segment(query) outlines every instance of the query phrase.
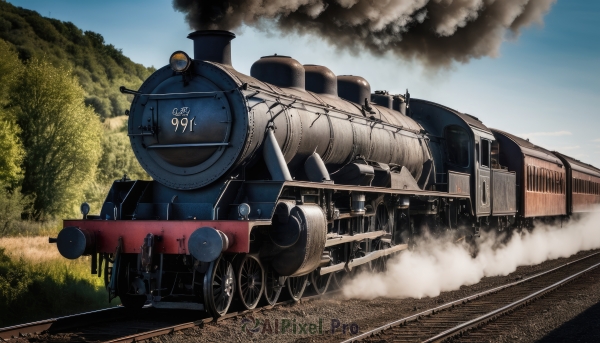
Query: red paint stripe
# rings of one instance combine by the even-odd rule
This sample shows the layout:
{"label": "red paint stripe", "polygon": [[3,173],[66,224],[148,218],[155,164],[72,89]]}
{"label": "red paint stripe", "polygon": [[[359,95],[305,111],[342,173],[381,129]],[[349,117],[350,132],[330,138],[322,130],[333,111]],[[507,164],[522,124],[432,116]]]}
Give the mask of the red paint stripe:
{"label": "red paint stripe", "polygon": [[249,253],[250,232],[255,223],[248,221],[160,221],[138,220],[133,221],[87,220],[64,220],[64,227],[73,226],[94,232],[96,241],[96,251],[103,253],[115,253],[119,237],[122,237],[124,253],[139,253],[145,237],[150,233],[156,236],[161,236],[162,240],[155,240],[155,252],[169,254],[189,254],[187,246],[187,240],[196,229],[203,227],[212,227],[225,233],[229,239],[230,245],[226,252],[235,253]]}

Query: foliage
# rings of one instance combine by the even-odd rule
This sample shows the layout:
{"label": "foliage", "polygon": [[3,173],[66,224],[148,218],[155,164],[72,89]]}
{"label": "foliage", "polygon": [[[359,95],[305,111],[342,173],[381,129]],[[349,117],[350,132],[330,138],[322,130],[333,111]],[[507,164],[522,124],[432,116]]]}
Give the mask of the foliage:
{"label": "foliage", "polygon": [[118,89],[122,85],[136,90],[141,84],[155,69],[145,67],[132,61],[123,55],[122,51],[111,44],[106,44],[102,35],[89,31],[84,32],[72,23],[40,16],[37,12],[14,6],[9,3],[0,1],[0,37],[15,46],[19,58],[23,61],[27,61],[33,58],[44,59],[56,67],[65,67],[73,70],[85,92],[86,103],[92,105],[102,119],[122,115],[131,99],[129,95],[121,94]]}
{"label": "foliage", "polygon": [[[105,42],[101,34],[89,31],[84,32],[71,23],[40,16],[37,12],[17,7],[0,0],[0,197],[0,233],[15,235],[49,231],[45,224],[18,220],[19,215],[39,220],[47,220],[66,215],[78,215],[79,203],[87,200],[97,212],[113,182],[126,174],[133,179],[149,179],[135,158],[123,125],[125,116],[120,116],[130,105],[131,95],[120,94],[118,86],[137,89],[153,70],[134,63],[122,54],[121,50]],[[94,110],[107,125],[102,129]]]}
{"label": "foliage", "polygon": [[15,82],[17,76],[22,69],[22,64],[18,58],[18,54],[10,44],[0,39],[0,105],[5,106],[8,98],[8,93],[11,84]]}
{"label": "foliage", "polygon": [[20,323],[108,307],[110,306],[101,279],[91,275],[89,268],[89,261],[85,257],[72,261],[66,261],[62,259],[56,259],[37,261],[32,261],[23,257],[11,258],[5,248],[0,248],[0,328]]}
{"label": "foliage", "polygon": [[147,179],[148,176],[138,162],[131,148],[129,139],[126,132],[118,130],[106,131],[102,144],[103,153],[98,168],[98,172],[97,181],[104,184],[108,184],[126,174],[132,179]]}
{"label": "foliage", "polygon": [[98,214],[109,190],[114,180],[121,179],[125,174],[129,178],[135,180],[150,180],[149,176],[140,165],[136,158],[130,145],[130,141],[126,133],[127,121],[125,115],[120,117],[110,118],[104,122],[104,133],[102,143],[102,155],[99,162],[95,180],[86,190],[86,200],[90,205],[91,209],[91,213]]}
{"label": "foliage", "polygon": [[18,58],[17,53],[4,41],[0,40],[0,183],[16,184],[19,180],[21,176],[21,170],[20,165],[23,158],[23,150],[18,135],[20,130],[10,115],[4,108],[7,104],[8,96],[8,92],[11,86],[15,81],[22,70],[22,65]]}
{"label": "foliage", "polygon": [[34,58],[27,65],[19,83],[13,89],[11,100],[18,124],[22,128],[21,137],[26,153],[23,165],[25,170],[22,188],[23,194],[35,196],[32,214],[37,219],[43,219],[57,215],[72,214],[82,200],[85,187],[93,178],[101,152],[101,125],[98,117],[91,108],[86,106],[83,101],[83,91],[68,69],[52,67],[47,61],[40,61]]}
{"label": "foliage", "polygon": [[20,166],[23,159],[23,150],[18,135],[20,131],[19,127],[11,120],[6,118],[8,116],[4,114],[2,109],[0,109],[0,183],[5,183],[16,184],[21,177],[22,172]]}
{"label": "foliage", "polygon": [[12,232],[15,232],[21,225],[22,214],[27,213],[32,202],[31,198],[22,195],[20,188],[13,189],[12,191],[8,189],[0,182],[0,237],[5,236]]}

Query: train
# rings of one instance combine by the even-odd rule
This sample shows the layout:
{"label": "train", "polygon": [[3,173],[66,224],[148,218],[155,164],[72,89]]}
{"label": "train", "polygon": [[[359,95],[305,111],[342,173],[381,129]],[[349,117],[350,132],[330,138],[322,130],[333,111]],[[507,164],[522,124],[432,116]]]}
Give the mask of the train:
{"label": "train", "polygon": [[126,176],[114,182],[98,214],[92,215],[88,203],[81,204],[82,219],[67,219],[57,237],[50,240],[67,260],[89,255],[92,274],[103,277],[110,300],[118,297],[124,307],[186,308],[200,310],[218,318],[232,309],[252,309],[261,304],[274,304],[282,297],[299,301],[306,292],[323,294],[360,270],[383,271],[390,257],[411,247],[411,242],[425,231],[434,232],[452,230],[474,238],[482,230],[502,230],[531,227],[535,220],[554,221],[591,211],[600,203],[600,170],[561,153],[549,151],[515,135],[485,126],[477,117],[426,100],[412,99],[409,93],[372,92],[369,82],[360,76],[336,75],[326,66],[303,64],[286,55],[263,56],[252,65],[249,76],[235,70],[231,60],[233,32],[207,29],[188,34],[194,45],[192,58],[182,50],[171,53],[168,64],[152,73],[137,91],[120,87],[122,92],[133,96],[127,127],[134,155],[153,180],[131,180]]}

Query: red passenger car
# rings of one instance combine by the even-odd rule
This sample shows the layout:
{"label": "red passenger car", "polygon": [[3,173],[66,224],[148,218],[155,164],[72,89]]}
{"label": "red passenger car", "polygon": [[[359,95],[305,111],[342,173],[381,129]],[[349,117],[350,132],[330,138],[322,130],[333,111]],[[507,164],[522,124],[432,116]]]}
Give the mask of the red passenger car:
{"label": "red passenger car", "polygon": [[554,153],[567,167],[567,210],[569,214],[589,212],[596,210],[600,204],[600,169],[555,151]]}
{"label": "red passenger car", "polygon": [[523,218],[528,218],[567,215],[567,189],[566,185],[567,175],[567,168],[564,162],[551,152],[517,136],[495,129],[491,129],[500,145],[500,164],[504,165],[517,172],[519,211]]}

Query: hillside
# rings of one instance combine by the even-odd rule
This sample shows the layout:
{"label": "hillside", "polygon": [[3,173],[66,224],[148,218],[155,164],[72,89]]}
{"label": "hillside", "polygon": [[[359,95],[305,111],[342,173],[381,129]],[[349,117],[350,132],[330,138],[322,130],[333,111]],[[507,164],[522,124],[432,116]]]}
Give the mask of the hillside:
{"label": "hillside", "polygon": [[18,52],[20,60],[26,61],[34,57],[49,61],[52,65],[71,68],[85,91],[86,103],[93,106],[96,112],[104,119],[121,115],[129,108],[130,99],[119,92],[119,86],[123,85],[132,89],[137,89],[141,84],[154,70],[132,61],[122,54],[121,50],[110,44],[106,44],[103,37],[99,34],[91,31],[82,31],[72,23],[44,17],[34,11],[15,6],[2,0],[0,0],[0,38],[12,44]]}

